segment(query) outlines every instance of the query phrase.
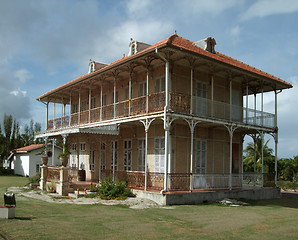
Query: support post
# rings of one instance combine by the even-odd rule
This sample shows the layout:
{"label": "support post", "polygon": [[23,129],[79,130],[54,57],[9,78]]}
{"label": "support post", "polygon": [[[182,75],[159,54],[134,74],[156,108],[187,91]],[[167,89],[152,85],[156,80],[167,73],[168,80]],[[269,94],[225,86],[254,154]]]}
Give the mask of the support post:
{"label": "support post", "polygon": [[256,104],[257,98],[256,97],[256,93],[254,93],[254,123],[256,126]]}
{"label": "support post", "polygon": [[89,87],[89,98],[88,96],[89,100],[88,98],[89,102],[89,108],[88,111],[89,109],[88,116],[88,121],[90,124],[91,120],[91,87]]}
{"label": "support post", "polygon": [[246,89],[246,124],[248,124],[248,82],[247,80]]}
{"label": "support post", "polygon": [[190,79],[190,114],[193,114],[193,75],[194,71],[192,66],[191,68],[191,70],[190,74],[191,72]]}
{"label": "support post", "polygon": [[54,101],[54,115],[53,126],[55,130],[56,128],[56,104]]}
{"label": "support post", "polygon": [[262,174],[262,188],[264,185],[264,134],[262,130],[261,135],[261,147],[262,145],[261,150],[261,158],[262,170],[261,168]]}
{"label": "support post", "polygon": [[131,114],[131,105],[132,91],[131,92],[132,88],[132,74],[130,71],[129,86],[129,117]]}
{"label": "support post", "polygon": [[277,119],[277,90],[275,90],[275,115],[274,122],[276,123],[274,123],[276,131],[274,141],[275,139],[275,185],[277,188],[277,153],[278,147],[277,149],[278,143],[278,136]]}
{"label": "support post", "polygon": [[145,183],[144,190],[147,191],[148,175],[148,136],[149,128],[151,124],[155,119],[155,118],[151,119],[146,119],[145,121],[141,120],[139,121],[142,123],[143,123],[145,130],[145,167],[144,171],[145,177]]}
{"label": "support post", "polygon": [[116,76],[114,76],[114,86],[113,95],[114,109],[114,114],[113,115],[115,120],[116,116]]}
{"label": "support post", "polygon": [[212,72],[211,74],[211,117],[213,117],[214,113],[214,76]]}
{"label": "support post", "polygon": [[232,113],[233,109],[232,104],[232,81],[231,78],[229,84],[230,88],[229,86],[230,90],[230,121],[232,121],[232,115],[233,117]]}
{"label": "support post", "polygon": [[46,105],[46,127],[47,131],[48,129],[49,125],[48,127],[49,115],[49,102],[47,102]]}
{"label": "support post", "polygon": [[78,109],[78,124],[80,124],[81,110],[81,96],[80,87],[79,89],[79,101],[78,106],[79,104]]}
{"label": "support post", "polygon": [[261,126],[265,125],[264,124],[264,112],[263,109],[264,111],[263,97],[263,83],[262,83],[261,98]]}
{"label": "support post", "polygon": [[69,115],[70,113],[69,117],[70,115],[69,122],[69,128],[71,126],[72,114],[73,113],[72,106],[72,95],[70,90],[70,111]]}
{"label": "support post", "polygon": [[146,113],[150,112],[149,111],[149,68],[147,65],[147,69],[146,84]]}
{"label": "support post", "polygon": [[103,106],[103,94],[102,85],[101,85],[100,100],[100,121],[102,121],[102,114],[103,108],[102,110]]}

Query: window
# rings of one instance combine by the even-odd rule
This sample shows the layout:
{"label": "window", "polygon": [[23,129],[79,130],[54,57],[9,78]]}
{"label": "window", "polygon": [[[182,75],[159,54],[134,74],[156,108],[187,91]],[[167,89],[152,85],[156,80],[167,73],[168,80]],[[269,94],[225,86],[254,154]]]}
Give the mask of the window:
{"label": "window", "polygon": [[145,171],[145,139],[139,139],[138,142],[138,171]]}
{"label": "window", "polygon": [[165,145],[165,139],[163,138],[156,138],[154,143],[155,153],[155,172],[163,173],[164,171],[164,163]]}
{"label": "window", "polygon": [[86,150],[86,143],[81,143],[80,146],[80,150],[81,152],[85,152]]}
{"label": "window", "polygon": [[124,170],[127,171],[131,171],[132,169],[132,141],[130,140],[125,140],[124,143],[124,154],[123,158],[124,162]]}
{"label": "window", "polygon": [[72,143],[72,148],[71,149],[72,151],[76,151],[77,149],[77,144],[76,143]]}
{"label": "window", "polygon": [[112,142],[111,151],[112,149],[111,154],[111,170],[113,170],[113,168],[116,172],[117,171],[118,157],[118,146],[117,141],[112,141],[111,144]]}
{"label": "window", "polygon": [[159,77],[155,79],[155,91],[156,93],[160,92],[165,91],[165,77],[163,76],[161,77]]}
{"label": "window", "polygon": [[205,174],[206,172],[207,153],[207,141],[205,140],[200,139],[196,139],[195,144],[195,165],[194,167],[195,173],[200,174]]}
{"label": "window", "polygon": [[138,97],[145,96],[146,94],[146,86],[147,86],[146,82],[141,82],[140,84],[139,82]]}
{"label": "window", "polygon": [[89,162],[89,169],[90,171],[94,171],[95,161],[95,145],[93,142],[91,145],[90,143],[90,147]]}
{"label": "window", "polygon": [[105,143],[101,143],[100,147],[101,149],[100,157],[101,159],[101,170],[106,170],[106,147]]}
{"label": "window", "polygon": [[36,164],[36,173],[40,173],[40,164]]}
{"label": "window", "polygon": [[91,109],[93,109],[97,107],[96,104],[96,97],[92,97],[91,100]]}
{"label": "window", "polygon": [[77,162],[77,145],[76,143],[72,143],[71,148],[70,162],[72,167],[75,168],[76,168]]}
{"label": "window", "polygon": [[87,101],[85,100],[84,99],[81,103],[80,109],[81,108],[80,110],[82,111],[80,112],[85,111],[87,110]]}
{"label": "window", "polygon": [[78,111],[78,103],[73,103],[71,109],[71,113],[77,113]]}
{"label": "window", "polygon": [[207,115],[207,85],[208,84],[197,81],[196,80],[195,91],[195,102],[194,107],[195,105],[195,110],[194,112],[198,115],[203,115],[203,116]]}

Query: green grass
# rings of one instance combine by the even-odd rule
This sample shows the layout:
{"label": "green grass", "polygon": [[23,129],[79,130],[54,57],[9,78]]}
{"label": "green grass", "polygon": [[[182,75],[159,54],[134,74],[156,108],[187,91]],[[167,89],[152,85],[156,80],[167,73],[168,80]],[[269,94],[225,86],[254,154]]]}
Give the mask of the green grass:
{"label": "green grass", "polygon": [[[251,201],[251,206],[234,208],[215,204],[190,206],[174,206],[173,209],[157,208],[138,210],[122,206],[54,204],[28,198],[17,196],[16,219],[0,219],[0,238],[7,239],[263,239],[298,239],[298,203],[297,199],[281,199],[261,201]],[[2,196],[8,185],[13,186],[27,184],[27,178],[9,177],[0,177],[0,191]]]}

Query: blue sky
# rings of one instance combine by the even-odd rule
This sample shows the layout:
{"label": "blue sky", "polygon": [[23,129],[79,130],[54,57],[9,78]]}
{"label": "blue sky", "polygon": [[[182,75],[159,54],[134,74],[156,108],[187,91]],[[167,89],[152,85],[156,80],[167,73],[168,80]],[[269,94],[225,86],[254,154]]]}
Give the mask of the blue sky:
{"label": "blue sky", "polygon": [[[131,37],[137,40],[152,44],[168,37],[177,29],[177,34],[192,41],[197,41],[210,36],[215,38],[217,43],[216,50],[281,78],[293,84],[294,88],[284,91],[278,95],[278,108],[279,142],[278,157],[292,157],[298,154],[298,114],[297,110],[298,90],[298,32],[297,28],[298,16],[298,0],[292,0],[185,0],[130,0],[124,1],[112,0],[108,1],[92,0],[12,0],[8,1],[0,0],[0,118],[2,122],[4,113],[11,114],[23,124],[33,119],[45,126],[45,106],[35,100],[38,96],[87,72],[90,58],[97,61],[107,63],[122,57],[123,53],[127,54],[129,41]],[[273,94],[266,94],[264,111],[274,112],[274,98]],[[273,139],[271,138],[270,143],[273,148]]]}

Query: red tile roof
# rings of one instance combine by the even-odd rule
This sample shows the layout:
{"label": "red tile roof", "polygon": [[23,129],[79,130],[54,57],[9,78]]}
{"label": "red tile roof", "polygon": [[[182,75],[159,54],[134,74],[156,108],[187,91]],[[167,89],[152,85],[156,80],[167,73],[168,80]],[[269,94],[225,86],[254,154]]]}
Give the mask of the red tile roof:
{"label": "red tile roof", "polygon": [[188,51],[193,54],[195,54],[232,66],[267,78],[278,82],[284,84],[286,88],[291,88],[292,86],[291,84],[279,78],[260,70],[242,62],[221,53],[217,52],[214,54],[207,51],[197,46],[191,41],[181,37],[175,34],[167,38],[154,44],[142,51],[138,52],[135,54],[130,56],[126,56],[113,62],[108,65],[89,74],[86,74],[63,85],[44,94],[37,98],[37,101],[65,87],[70,86],[85,79],[89,78],[99,73],[102,73],[113,68],[114,67],[120,64],[146,54],[146,53],[154,51],[156,48],[167,47],[165,46],[178,48],[180,50]]}
{"label": "red tile roof", "polygon": [[25,151],[27,152],[37,149],[41,148],[42,146],[43,148],[43,144],[34,144],[20,148],[12,150],[12,152],[22,152],[20,151],[25,152]]}

